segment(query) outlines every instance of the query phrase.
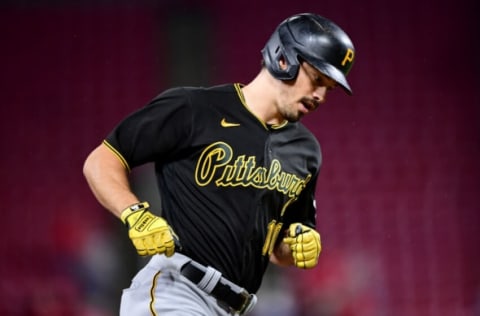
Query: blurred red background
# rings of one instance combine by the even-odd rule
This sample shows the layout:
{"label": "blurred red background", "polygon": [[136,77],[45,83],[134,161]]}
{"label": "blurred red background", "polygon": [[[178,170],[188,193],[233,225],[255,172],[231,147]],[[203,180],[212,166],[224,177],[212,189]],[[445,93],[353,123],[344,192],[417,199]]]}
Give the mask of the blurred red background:
{"label": "blurred red background", "polygon": [[[441,315],[480,315],[480,202],[480,98],[476,92],[480,79],[478,5],[472,0],[426,1],[307,1],[246,2],[174,0],[170,1],[64,1],[5,1],[0,4],[0,86],[2,97],[0,132],[2,136],[2,225],[0,239],[0,315],[116,315],[120,293],[139,265],[119,222],[99,206],[88,189],[81,172],[84,159],[121,117],[141,106],[160,91],[176,84],[209,85],[227,82],[247,82],[260,70],[260,51],[276,25],[287,16],[301,12],[315,12],[330,18],[342,26],[353,39],[358,57],[349,78],[355,95],[350,98],[335,90],[325,105],[304,121],[320,140],[325,159],[317,191],[318,223],[324,247],[318,268],[310,271],[269,271],[255,315],[368,315],[436,316]],[[147,190],[149,185],[140,172],[139,190]]]}

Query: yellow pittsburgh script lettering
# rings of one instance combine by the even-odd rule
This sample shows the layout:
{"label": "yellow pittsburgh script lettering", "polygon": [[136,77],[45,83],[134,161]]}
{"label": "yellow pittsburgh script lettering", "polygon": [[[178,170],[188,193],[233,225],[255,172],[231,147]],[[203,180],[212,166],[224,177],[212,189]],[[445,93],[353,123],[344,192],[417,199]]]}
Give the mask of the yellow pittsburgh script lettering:
{"label": "yellow pittsburgh script lettering", "polygon": [[311,178],[310,173],[303,179],[294,174],[285,172],[282,168],[281,162],[277,159],[273,159],[268,167],[262,166],[257,166],[256,157],[241,155],[235,158],[233,150],[229,145],[223,142],[216,142],[206,147],[201,154],[197,162],[195,173],[195,181],[200,186],[205,186],[213,182],[216,186],[221,187],[249,186],[261,189],[275,190],[295,199],[299,196]]}
{"label": "yellow pittsburgh script lettering", "polygon": [[216,169],[226,165],[231,159],[232,155],[232,151],[231,147],[222,142],[218,142],[212,144],[205,149],[202,153],[197,163],[195,175],[195,179],[197,184],[201,186],[205,186],[212,181],[214,174],[215,176]]}

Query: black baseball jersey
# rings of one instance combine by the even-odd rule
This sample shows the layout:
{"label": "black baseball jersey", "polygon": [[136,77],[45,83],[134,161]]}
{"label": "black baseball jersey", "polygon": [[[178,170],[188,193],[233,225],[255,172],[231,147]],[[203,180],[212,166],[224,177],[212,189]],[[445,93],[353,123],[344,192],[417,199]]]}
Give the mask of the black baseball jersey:
{"label": "black baseball jersey", "polygon": [[151,103],[125,118],[107,137],[106,142],[130,168],[149,162],[154,162],[161,197],[162,209],[161,214],[178,235],[183,248],[181,252],[204,265],[209,265],[220,271],[225,277],[252,292],[257,292],[269,260],[269,256],[275,244],[282,239],[284,231],[290,223],[299,222],[314,228],[316,212],[314,197],[316,181],[321,162],[320,146],[314,136],[300,123],[286,123],[276,126],[267,125],[253,114],[245,103],[240,84],[230,84],[206,88],[181,87],[168,90],[153,99]]}

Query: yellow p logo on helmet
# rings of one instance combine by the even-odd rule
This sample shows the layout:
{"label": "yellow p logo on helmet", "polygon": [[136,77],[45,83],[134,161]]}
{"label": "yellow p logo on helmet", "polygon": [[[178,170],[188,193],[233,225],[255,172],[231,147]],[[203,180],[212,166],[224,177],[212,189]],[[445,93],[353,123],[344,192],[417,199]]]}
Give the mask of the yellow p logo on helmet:
{"label": "yellow p logo on helmet", "polygon": [[348,62],[352,63],[354,59],[354,51],[352,49],[348,48],[344,58],[341,64],[344,67],[348,60]]}

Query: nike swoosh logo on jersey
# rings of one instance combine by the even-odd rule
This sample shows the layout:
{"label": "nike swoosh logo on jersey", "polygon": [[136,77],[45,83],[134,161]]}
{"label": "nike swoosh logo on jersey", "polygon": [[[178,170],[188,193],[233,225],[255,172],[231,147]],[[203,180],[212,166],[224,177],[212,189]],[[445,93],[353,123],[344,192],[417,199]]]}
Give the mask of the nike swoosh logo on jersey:
{"label": "nike swoosh logo on jersey", "polygon": [[221,126],[226,128],[231,127],[237,127],[241,125],[239,123],[235,123],[227,122],[225,118],[224,117],[221,121]]}

